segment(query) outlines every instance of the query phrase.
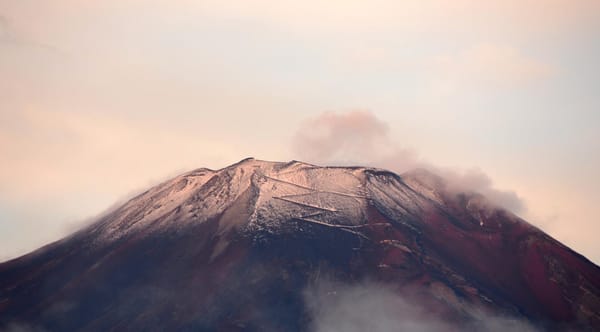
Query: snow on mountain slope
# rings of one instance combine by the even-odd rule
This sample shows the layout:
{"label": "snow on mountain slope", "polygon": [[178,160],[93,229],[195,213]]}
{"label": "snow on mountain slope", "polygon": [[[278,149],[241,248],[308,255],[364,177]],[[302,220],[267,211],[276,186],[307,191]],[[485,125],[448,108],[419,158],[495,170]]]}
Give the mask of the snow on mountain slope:
{"label": "snow on mountain slope", "polygon": [[[247,227],[251,229],[264,229],[275,231],[279,223],[292,219],[335,226],[337,223],[355,225],[365,220],[364,210],[368,196],[365,186],[364,168],[323,168],[299,162],[281,163],[261,161],[253,159],[246,159],[234,165],[217,171],[201,169],[184,174],[159,185],[136,197],[108,216],[90,231],[98,234],[97,241],[110,241],[141,231],[150,231],[173,230],[194,223],[201,223],[214,217],[230,206],[248,191],[252,192],[254,202]],[[226,224],[220,226],[227,227],[232,226]]]}
{"label": "snow on mountain slope", "polygon": [[133,330],[305,330],[311,322],[303,298],[306,287],[326,273],[348,282],[366,279],[380,281],[428,309],[434,316],[461,331],[484,315],[515,317],[547,330],[600,329],[600,268],[513,214],[491,204],[480,194],[452,191],[441,178],[423,169],[399,175],[380,169],[360,167],[321,167],[296,161],[286,163],[262,161],[249,158],[219,170],[199,169],[177,176],[142,193],[88,227],[67,238],[25,256],[0,265],[0,327],[25,322],[53,331],[125,329]]}
{"label": "snow on mountain slope", "polygon": [[220,227],[228,229],[235,225],[251,231],[263,230],[273,233],[280,231],[283,223],[292,220],[348,230],[364,226],[367,217],[365,212],[368,202],[373,202],[395,220],[409,224],[420,213],[433,201],[440,207],[445,205],[442,179],[424,170],[407,173],[402,179],[392,173],[371,168],[357,167],[320,167],[296,161],[285,163],[262,161],[249,158],[231,166],[217,171],[200,169],[184,174],[153,188],[133,199],[99,223],[91,231],[98,234],[96,240],[106,242],[139,232],[175,231],[196,223],[201,223],[213,218],[231,206],[243,195],[252,200],[248,218],[242,226],[238,220],[222,223]]}

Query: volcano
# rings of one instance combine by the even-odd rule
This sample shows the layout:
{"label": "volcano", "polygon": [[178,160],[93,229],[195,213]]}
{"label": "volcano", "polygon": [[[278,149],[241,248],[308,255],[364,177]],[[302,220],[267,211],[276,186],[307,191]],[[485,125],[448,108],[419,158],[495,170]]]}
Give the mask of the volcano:
{"label": "volcano", "polygon": [[[22,328],[44,331],[165,331],[302,331],[315,329],[315,311],[307,302],[307,293],[316,292],[326,299],[340,297],[342,286],[369,282],[386,285],[386,290],[419,307],[424,319],[442,322],[445,330],[477,330],[485,317],[505,317],[525,322],[535,330],[600,330],[600,268],[519,217],[495,205],[478,193],[453,191],[441,177],[421,169],[398,175],[386,170],[363,167],[321,167],[301,162],[267,162],[250,158],[220,170],[196,169],[153,187],[74,234],[24,256],[0,264],[0,329]],[[386,311],[401,313],[406,308],[392,305]],[[313,287],[325,279],[332,280],[327,287]]]}

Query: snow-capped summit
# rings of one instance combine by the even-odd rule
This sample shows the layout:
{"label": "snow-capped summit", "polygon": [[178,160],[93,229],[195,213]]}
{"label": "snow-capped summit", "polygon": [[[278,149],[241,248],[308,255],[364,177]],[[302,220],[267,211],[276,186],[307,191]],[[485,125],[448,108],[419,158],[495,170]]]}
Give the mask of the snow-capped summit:
{"label": "snow-capped summit", "polygon": [[437,317],[458,329],[463,329],[479,319],[481,312],[524,320],[537,327],[547,329],[600,329],[600,268],[513,214],[493,205],[477,194],[451,191],[440,177],[425,170],[417,170],[400,175],[381,169],[362,167],[322,167],[301,162],[271,162],[248,158],[218,171],[202,168],[188,172],[160,184],[137,196],[88,227],[67,238],[27,255],[0,265],[0,327],[24,323],[48,330],[145,330],[149,329],[230,330],[305,330],[310,323],[303,297],[305,287],[326,272],[345,282],[369,279],[391,284],[397,293],[408,293]]}
{"label": "snow-capped summit", "polygon": [[250,229],[268,229],[275,232],[280,225],[288,220],[298,220],[326,225],[347,224],[352,225],[366,221],[365,208],[371,195],[376,195],[368,187],[376,182],[369,173],[377,170],[365,168],[321,167],[296,161],[286,163],[265,161],[248,158],[228,167],[215,171],[204,168],[188,172],[163,183],[134,198],[92,227],[92,231],[97,234],[97,241],[111,241],[140,232],[150,232],[173,231],[210,220],[232,206],[245,205],[237,211],[248,215],[242,226],[238,221],[221,222],[219,227],[230,228],[230,223]]}

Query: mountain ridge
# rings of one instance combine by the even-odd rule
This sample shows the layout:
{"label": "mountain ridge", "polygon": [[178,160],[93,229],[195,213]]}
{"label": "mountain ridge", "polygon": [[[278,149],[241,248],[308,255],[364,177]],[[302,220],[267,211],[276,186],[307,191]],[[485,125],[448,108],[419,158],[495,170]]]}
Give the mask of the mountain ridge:
{"label": "mountain ridge", "polygon": [[[246,328],[304,330],[311,322],[303,301],[303,289],[324,270],[347,282],[368,278],[392,284],[400,293],[408,292],[453,328],[460,329],[476,319],[478,311],[519,318],[543,329],[600,328],[600,268],[591,262],[517,216],[492,204],[479,194],[453,191],[446,187],[442,178],[426,170],[417,170],[399,175],[386,170],[366,167],[322,167],[297,161],[271,162],[248,158],[219,170],[199,168],[165,181],[135,197],[89,226],[62,240],[22,257],[0,264],[0,326],[23,321],[48,330],[102,330],[108,328],[242,330]],[[171,312],[171,307],[178,308],[178,315]],[[258,299],[248,294],[261,294]]]}

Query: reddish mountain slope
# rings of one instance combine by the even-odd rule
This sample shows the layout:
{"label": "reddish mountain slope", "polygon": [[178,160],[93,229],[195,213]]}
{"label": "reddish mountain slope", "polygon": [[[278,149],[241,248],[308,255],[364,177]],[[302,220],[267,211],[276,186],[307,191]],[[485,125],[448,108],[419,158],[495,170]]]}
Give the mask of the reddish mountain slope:
{"label": "reddish mountain slope", "polygon": [[541,330],[600,330],[600,268],[515,215],[493,206],[476,193],[458,193],[448,190],[442,179],[422,169],[401,175],[370,168],[319,167],[299,162],[277,163],[248,159],[218,171],[201,169],[189,172],[148,190],[94,224],[65,239],[20,258],[0,264],[0,328],[21,327],[51,331],[160,330],[274,330],[305,330],[314,325],[314,318],[306,304],[306,289],[326,276],[347,284],[367,279],[387,285],[388,289],[423,308],[434,319],[444,322],[444,330],[474,330],[483,316],[512,317]]}

